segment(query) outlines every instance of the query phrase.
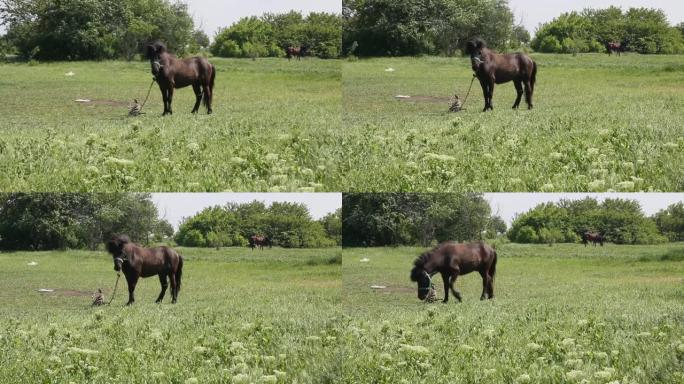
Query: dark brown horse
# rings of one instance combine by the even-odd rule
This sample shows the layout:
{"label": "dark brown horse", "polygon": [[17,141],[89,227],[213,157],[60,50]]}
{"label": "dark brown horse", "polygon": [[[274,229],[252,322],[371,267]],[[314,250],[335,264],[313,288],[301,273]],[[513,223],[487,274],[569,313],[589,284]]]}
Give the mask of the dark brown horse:
{"label": "dark brown horse", "polygon": [[591,232],[587,231],[582,234],[582,241],[585,246],[585,248],[588,244],[588,242],[592,242],[595,247],[599,243],[601,247],[604,245],[605,238],[602,233],[595,232]]}
{"label": "dark brown horse", "polygon": [[304,45],[303,45],[298,47],[290,46],[286,47],[285,49],[286,55],[289,61],[290,60],[294,57],[296,57],[298,61],[308,53],[308,47]]}
{"label": "dark brown horse", "polygon": [[123,271],[128,284],[129,297],[128,306],[134,302],[134,292],[138,279],[158,275],[161,285],[161,291],[155,303],[160,303],[163,299],[168,286],[167,277],[171,282],[172,303],[176,303],[181,284],[183,264],[183,258],[174,250],[165,246],[150,248],[145,248],[131,242],[127,235],[119,235],[108,241],[106,247],[114,260],[114,268],[116,272]]}
{"label": "dark brown horse", "polygon": [[616,53],[619,57],[621,54],[621,52],[624,52],[624,45],[623,43],[615,42],[607,42],[605,45],[607,53],[609,54],[609,56],[613,54],[611,53]]}
{"label": "dark brown horse", "polygon": [[257,235],[254,235],[249,237],[249,246],[253,251],[257,246],[258,248],[263,250],[264,246],[269,246],[269,248],[272,248],[272,243],[269,237]]}
{"label": "dark brown horse", "polygon": [[461,294],[454,287],[457,277],[475,271],[479,272],[483,280],[483,289],[480,299],[494,298],[493,283],[496,271],[497,253],[493,248],[481,242],[466,244],[451,242],[445,242],[424,253],[416,259],[410,276],[411,280],[418,283],[418,298],[423,301],[430,296],[432,284],[431,279],[434,274],[441,273],[444,285],[444,303],[448,302],[449,288],[458,301],[462,301]]}
{"label": "dark brown horse", "polygon": [[146,51],[147,57],[150,61],[152,73],[161,91],[164,104],[163,115],[172,114],[171,105],[175,88],[181,88],[192,85],[197,100],[191,113],[197,113],[201,102],[206,106],[208,115],[212,113],[212,99],[216,72],[215,68],[207,59],[200,57],[195,57],[184,59],[180,59],[168,52],[166,46],[160,42],[156,42],[147,46]]}
{"label": "dark brown horse", "polygon": [[470,55],[472,68],[480,82],[484,95],[485,105],[483,112],[489,109],[493,110],[492,99],[495,84],[500,84],[513,81],[517,92],[517,97],[513,105],[513,109],[518,109],[524,89],[525,99],[529,109],[533,108],[532,100],[536,79],[537,65],[530,57],[522,53],[506,54],[499,54],[487,48],[483,40],[476,39],[467,43],[465,52]]}

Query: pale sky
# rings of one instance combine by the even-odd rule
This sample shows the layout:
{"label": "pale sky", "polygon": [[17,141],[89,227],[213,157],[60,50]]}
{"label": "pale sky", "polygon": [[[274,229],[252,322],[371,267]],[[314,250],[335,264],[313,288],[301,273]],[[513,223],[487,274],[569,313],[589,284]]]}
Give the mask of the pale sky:
{"label": "pale sky", "polygon": [[185,0],[190,14],[195,22],[195,26],[204,30],[212,40],[219,28],[227,27],[244,17],[253,16],[260,16],[264,13],[285,13],[292,10],[299,11],[306,15],[312,12],[323,12],[341,14],[341,0]]}
{"label": "pale sky", "polygon": [[544,202],[557,202],[562,199],[575,200],[580,200],[586,197],[591,197],[597,199],[600,203],[607,198],[616,198],[633,200],[637,200],[640,204],[643,212],[648,216],[652,215],[672,204],[684,201],[684,193],[485,193],[484,198],[489,202],[493,214],[498,214],[506,223],[509,227],[516,214],[520,214],[525,212]]}
{"label": "pale sky", "polygon": [[642,7],[662,9],[667,16],[671,25],[675,25],[684,21],[684,0],[555,0],[508,0],[509,6],[514,13],[516,20],[516,24],[522,22],[525,27],[530,33],[532,37],[540,23],[548,22],[563,13],[574,11],[580,11],[586,8],[604,9],[613,6],[620,7],[624,11],[630,8]]}
{"label": "pale sky", "polygon": [[264,202],[268,206],[275,202],[285,202],[302,203],[307,206],[313,219],[318,219],[342,207],[341,193],[153,193],[151,199],[158,209],[160,216],[169,221],[176,230],[184,217],[191,217],[205,208],[220,205],[224,205],[230,202],[239,203],[248,203],[255,200]]}

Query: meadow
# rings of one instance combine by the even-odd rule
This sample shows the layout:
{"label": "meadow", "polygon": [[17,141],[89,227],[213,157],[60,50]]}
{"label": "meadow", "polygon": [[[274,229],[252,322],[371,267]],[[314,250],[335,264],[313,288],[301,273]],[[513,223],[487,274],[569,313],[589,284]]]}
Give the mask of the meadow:
{"label": "meadow", "polygon": [[[418,300],[416,285],[408,279],[413,261],[425,248],[344,248],[343,253],[343,308],[345,316],[343,383],[613,383],[684,383],[684,243],[653,246],[621,246],[609,244],[603,247],[585,247],[581,244],[539,245],[501,244],[497,246],[499,257],[495,282],[495,300],[480,301],[481,279],[477,273],[459,277],[455,286],[463,293],[463,302],[425,303]],[[438,297],[443,297],[441,276],[434,277]],[[371,289],[370,285],[385,285],[386,289]]]}
{"label": "meadow", "polygon": [[[531,54],[539,66],[534,96],[534,109],[528,111],[523,99],[520,110],[514,111],[515,90],[512,83],[497,85],[494,92],[494,112],[482,113],[483,97],[477,79],[465,104],[465,111],[449,113],[450,98],[456,93],[464,100],[472,77],[469,58],[378,58],[343,62],[342,69],[344,145],[347,155],[339,171],[345,181],[335,183],[353,191],[547,191],[678,191],[684,188],[684,111],[684,56],[675,56],[626,54],[620,57],[597,54],[564,55]],[[413,99],[396,100],[397,95],[411,96]]]}
{"label": "meadow", "polygon": [[[169,291],[163,304],[154,304],[160,285],[156,276],[138,282],[135,304],[126,308],[127,294],[125,279],[121,280],[111,306],[91,307],[91,293],[99,287],[104,288],[108,302],[116,279],[111,258],[105,251],[21,252],[0,254],[0,348],[0,383],[240,383],[337,383],[340,371],[340,359],[338,343],[341,291],[340,249],[267,249],[263,251],[251,251],[247,248],[230,248],[218,250],[179,248],[185,259],[182,286],[177,304],[171,304]],[[41,288],[54,289],[55,293],[38,293]]]}
{"label": "meadow", "polygon": [[[207,116],[204,107],[197,116],[189,113],[195,103],[192,88],[176,90],[173,101],[173,115],[161,118],[162,102],[159,88],[155,85],[140,117],[128,117],[128,105],[136,98],[142,103],[152,80],[149,61],[113,62],[14,63],[0,65],[0,71],[6,74],[0,82],[0,189],[10,191],[227,191],[332,191],[340,186],[332,176],[337,162],[344,154],[340,146],[341,74],[340,61],[309,58],[303,60],[269,59],[247,60],[211,58],[217,69],[213,108],[214,114]],[[76,99],[88,99],[92,103],[76,103]]]}

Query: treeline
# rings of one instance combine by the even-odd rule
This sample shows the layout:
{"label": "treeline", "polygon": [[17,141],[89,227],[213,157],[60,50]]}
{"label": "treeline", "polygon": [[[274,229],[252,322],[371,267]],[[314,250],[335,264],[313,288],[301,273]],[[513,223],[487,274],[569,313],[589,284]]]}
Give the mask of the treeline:
{"label": "treeline", "polygon": [[188,13],[186,4],[167,0],[3,0],[0,4],[0,19],[7,28],[7,33],[4,39],[6,48],[13,47],[18,55],[26,59],[49,60],[98,60],[122,58],[131,59],[142,50],[145,44],[158,39],[164,41],[171,50],[180,54],[197,51],[201,47],[209,44],[208,37],[202,31],[194,29],[192,18]]}
{"label": "treeline", "polygon": [[623,44],[626,50],[647,54],[671,54],[684,52],[684,22],[675,27],[670,26],[666,16],[662,10],[645,8],[631,8],[624,12],[620,8],[610,7],[606,9],[586,9],[581,12],[564,13],[550,22],[542,25],[538,30],[532,44],[533,49],[540,52],[559,53],[594,52],[606,52],[605,44],[609,42],[617,42]]}
{"label": "treeline", "polygon": [[207,208],[192,217],[184,219],[175,237],[176,242],[180,245],[194,247],[247,246],[249,236],[257,235],[268,236],[271,240],[274,246],[293,248],[322,247],[337,246],[341,244],[341,222],[339,210],[326,216],[319,220],[313,220],[306,206],[302,204],[285,202],[275,202],[267,207],[263,202],[255,201],[250,203],[241,204],[233,203]]}
{"label": "treeline", "polygon": [[150,194],[110,193],[93,194],[77,193],[0,193],[0,249],[7,250],[94,249],[115,234],[126,233],[133,241],[144,243],[162,240],[173,235],[173,227],[165,220],[159,219],[157,209],[150,199]]}
{"label": "treeline", "polygon": [[429,54],[434,55],[453,55],[462,50],[467,41],[475,37],[483,38],[490,47],[501,49],[516,48],[530,41],[530,34],[522,26],[514,24],[514,16],[505,0],[343,0],[343,15],[344,19],[343,38],[344,53],[360,56],[393,56]]}
{"label": "treeline", "polygon": [[341,33],[342,21],[339,15],[324,13],[311,13],[305,17],[299,12],[293,11],[283,14],[277,14],[267,13],[260,17],[255,16],[243,18],[232,26],[220,30],[211,46],[212,55],[226,57],[281,57],[285,55],[285,48],[304,46],[308,48],[308,55],[324,58],[335,58],[340,55],[341,47]]}
{"label": "treeline", "polygon": [[480,194],[430,194],[408,193],[348,193],[343,195],[342,224],[343,246],[377,246],[416,245],[427,246],[433,243],[449,240],[462,241],[495,237],[506,232],[506,224],[498,216],[492,216],[489,204]]}
{"label": "treeline", "polygon": [[684,205],[680,203],[673,205],[651,217],[645,216],[638,201],[619,199],[607,199],[601,203],[590,197],[580,200],[562,200],[557,203],[543,203],[515,218],[507,235],[511,241],[521,243],[546,243],[579,242],[582,233],[590,231],[603,233],[607,241],[619,244],[650,244],[684,240]]}

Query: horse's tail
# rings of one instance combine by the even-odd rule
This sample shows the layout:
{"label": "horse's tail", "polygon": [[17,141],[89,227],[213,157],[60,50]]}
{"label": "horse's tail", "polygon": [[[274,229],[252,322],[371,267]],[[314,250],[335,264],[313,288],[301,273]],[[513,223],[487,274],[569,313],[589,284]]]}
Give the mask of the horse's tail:
{"label": "horse's tail", "polygon": [[495,249],[493,252],[493,261],[489,269],[489,275],[494,279],[496,271],[497,255],[497,253]]}
{"label": "horse's tail", "polygon": [[183,258],[179,253],[179,262],[178,267],[175,274],[176,282],[177,292],[179,292],[181,287],[182,274],[183,264]]}
{"label": "horse's tail", "polygon": [[532,92],[534,91],[534,87],[536,80],[537,69],[537,65],[535,61],[532,61],[533,65],[533,67],[531,75],[530,87]]}

